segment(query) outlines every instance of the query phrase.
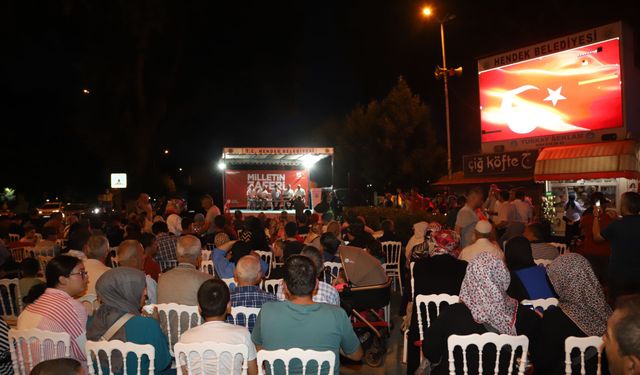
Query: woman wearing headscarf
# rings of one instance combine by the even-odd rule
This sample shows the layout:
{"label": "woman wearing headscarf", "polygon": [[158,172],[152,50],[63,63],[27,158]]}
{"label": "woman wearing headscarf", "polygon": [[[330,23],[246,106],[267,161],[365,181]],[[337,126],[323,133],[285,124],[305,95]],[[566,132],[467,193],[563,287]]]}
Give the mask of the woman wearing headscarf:
{"label": "woman wearing headscarf", "polygon": [[[462,282],[466,272],[467,262],[457,259],[459,252],[460,236],[453,230],[441,230],[431,234],[429,241],[429,256],[415,261],[413,270],[414,288],[412,292],[410,281],[405,291],[410,301],[407,307],[403,327],[409,326],[408,341],[408,353],[407,374],[414,374],[419,364],[419,352],[420,348],[416,306],[414,304],[415,296],[419,295],[440,294],[459,295]],[[435,305],[431,305],[431,311],[435,312]],[[426,312],[424,307],[422,307],[423,318]],[[447,308],[443,304],[441,312]]]}
{"label": "woman wearing headscarf", "polygon": [[[532,342],[540,320],[537,314],[506,294],[510,279],[509,273],[503,261],[491,254],[483,252],[469,263],[460,290],[460,303],[452,305],[437,318],[425,332],[425,338],[422,344],[423,353],[432,366],[439,363],[433,370],[432,374],[448,374],[448,357],[447,340],[450,335],[460,335],[481,334],[489,332],[512,335],[526,335]],[[496,353],[490,346],[485,346],[483,353],[483,373],[494,373]],[[471,346],[467,351],[468,373],[478,373],[478,350]],[[459,347],[454,353],[457,370],[462,368],[462,354]],[[503,373],[508,365],[509,355],[505,354],[501,356],[500,368]]]}
{"label": "woman wearing headscarf", "polygon": [[507,241],[505,248],[505,258],[507,266],[510,270],[511,282],[507,290],[507,294],[518,301],[525,299],[535,299],[550,298],[555,296],[547,277],[545,268],[535,264],[532,254],[532,249],[529,241],[525,237],[519,236]]}
{"label": "woman wearing headscarf", "polygon": [[405,254],[407,263],[410,261],[414,248],[418,245],[424,244],[427,231],[429,223],[422,221],[414,224],[413,227],[413,236],[409,240],[406,246],[405,250]]}
{"label": "woman wearing headscarf", "polygon": [[[167,339],[163,333],[157,320],[140,315],[140,311],[145,302],[146,286],[146,279],[144,273],[136,269],[125,267],[120,267],[108,271],[99,278],[96,284],[96,291],[101,304],[94,317],[87,331],[87,339],[92,341],[111,340],[119,340],[139,344],[151,344],[155,350],[155,360],[154,365],[156,374],[163,374],[172,373],[170,368],[171,360]],[[112,354],[111,373],[122,374],[123,368],[122,358]],[[131,354],[127,359],[127,374],[137,374],[137,358]],[[147,373],[149,365],[148,360],[144,357],[141,363],[142,373]],[[106,357],[101,356],[100,364],[103,368],[107,367]]]}
{"label": "woman wearing headscarf", "polygon": [[[532,359],[537,373],[546,374],[564,374],[564,343],[566,338],[570,336],[582,337],[591,336],[601,336],[606,332],[608,319],[612,312],[604,297],[602,289],[588,261],[582,256],[576,253],[568,253],[557,258],[546,268],[549,278],[558,296],[559,302],[558,308],[545,311],[540,328],[539,340],[532,345]],[[587,361],[587,368],[596,363],[595,356],[592,361]],[[602,364],[602,369],[607,369],[606,364]]]}

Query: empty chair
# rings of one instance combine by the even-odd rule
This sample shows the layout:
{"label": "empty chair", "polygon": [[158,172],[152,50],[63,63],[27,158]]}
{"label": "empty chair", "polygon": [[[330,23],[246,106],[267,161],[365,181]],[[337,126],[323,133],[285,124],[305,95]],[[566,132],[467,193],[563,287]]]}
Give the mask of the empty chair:
{"label": "empty chair", "polygon": [[19,279],[0,279],[0,303],[2,318],[10,325],[14,325],[17,321],[18,317],[22,310],[21,292],[19,285]]}
{"label": "empty chair", "polygon": [[153,346],[148,344],[142,345],[116,340],[110,341],[87,341],[86,346],[86,352],[88,371],[89,375],[109,373],[107,374],[118,373],[129,374],[134,367],[138,375],[154,373],[155,351]]}
{"label": "empty chair", "polygon": [[554,298],[545,298],[547,299],[526,300],[522,300],[520,303],[523,305],[530,306],[534,309],[536,309],[547,310],[549,307],[558,305],[558,299]]}
{"label": "empty chair", "polygon": [[154,308],[158,310],[158,317],[163,331],[167,336],[170,352],[173,357],[173,345],[179,341],[181,335],[187,330],[203,323],[197,306],[182,305],[174,303],[161,304],[149,305],[144,306],[144,310],[148,313],[153,313]]}
{"label": "empty chair", "polygon": [[[333,280],[337,277],[340,271],[343,268],[342,263],[336,262],[324,262],[324,264],[325,270],[330,271],[328,272],[330,276],[331,277],[326,277],[324,281],[327,283],[331,284]],[[327,274],[325,271],[325,276]]]}
{"label": "empty chair", "polygon": [[[265,374],[265,368],[269,369],[268,373],[272,374],[277,373],[279,374],[300,373],[304,374],[311,373],[333,374],[335,365],[335,354],[331,351],[325,351],[305,350],[296,348],[285,350],[283,349],[270,351],[264,350],[259,351],[257,355],[258,373],[260,375]],[[322,372],[316,368],[321,367]]]}
{"label": "empty chair", "polygon": [[400,274],[400,259],[402,252],[402,246],[401,242],[388,241],[382,243],[383,254],[385,255],[386,261],[384,266],[387,276],[393,280],[395,285],[396,279],[398,284],[401,295],[403,291],[402,284],[402,278]]}
{"label": "empty chair", "polygon": [[96,295],[91,293],[88,293],[83,296],[79,298],[76,299],[80,302],[81,302],[87,311],[87,315],[92,316],[99,307],[99,303]]}
{"label": "empty chair", "polygon": [[274,294],[277,294],[281,284],[282,280],[283,279],[273,279],[269,280],[263,280],[262,285],[262,289],[266,292]]}
{"label": "empty chair", "polygon": [[267,271],[263,277],[268,278],[270,274],[272,268],[272,264],[273,254],[271,251],[263,251],[255,250],[257,251],[253,251],[258,255],[259,255],[260,259],[266,262],[267,266]]}
{"label": "empty chair", "polygon": [[64,357],[69,357],[71,353],[70,338],[69,334],[65,332],[53,332],[36,329],[31,329],[21,330],[11,329],[8,334],[9,342],[9,347],[15,375],[28,375],[33,367],[39,363],[46,360]]}
{"label": "empty chair", "polygon": [[210,275],[215,276],[215,266],[212,260],[208,259],[209,260],[202,260],[200,266],[199,270]]}
{"label": "empty chair", "polygon": [[246,375],[248,368],[248,349],[246,345],[240,344],[229,344],[213,342],[202,342],[198,343],[175,343],[174,350],[176,361],[177,373],[181,375],[228,374],[241,374]]}
{"label": "empty chair", "polygon": [[[202,261],[210,260],[211,258],[212,249],[204,249],[202,250],[201,251],[201,257]],[[208,247],[209,243],[207,246]]]}
{"label": "empty chair", "polygon": [[[417,295],[415,300],[420,341],[424,341],[424,329],[429,327],[431,325],[431,321],[438,317],[440,313],[440,304],[445,303],[451,305],[459,302],[459,296],[455,295],[441,294],[436,295]],[[435,305],[436,311],[436,315],[431,317],[429,306],[431,303]],[[426,325],[425,327],[422,311],[422,305],[425,304],[426,318]]]}
{"label": "empty chair", "polygon": [[[498,374],[501,366],[501,355],[508,346],[509,351],[507,372],[509,375],[513,373],[514,368],[517,368],[517,375],[525,375],[527,359],[527,353],[529,342],[528,338],[524,335],[516,336],[492,333],[485,333],[481,335],[477,334],[467,335],[452,335],[447,339],[449,356],[449,374],[456,375],[456,368],[454,352],[460,346],[462,353],[462,360],[465,374],[467,373],[470,366],[467,360],[467,351],[469,346],[477,346],[479,359],[477,372],[483,373],[482,367],[488,373]],[[488,343],[496,346],[496,353],[495,366],[492,371],[482,366],[487,364],[482,356],[487,354],[483,350]],[[516,359],[516,352],[520,353],[518,359]],[[471,374],[477,371],[470,370]],[[476,368],[476,365],[470,368]]]}
{"label": "empty chair", "polygon": [[20,236],[19,234],[9,233],[9,242],[18,242],[20,240]]}
{"label": "empty chair", "polygon": [[580,373],[584,375],[587,373],[587,367],[585,360],[595,355],[595,353],[588,353],[589,348],[593,352],[597,352],[597,363],[596,374],[601,375],[601,365],[603,341],[602,337],[595,336],[581,337],[569,336],[565,341],[565,374],[572,375],[572,365],[576,362],[578,362],[577,358],[573,357],[572,353],[575,349],[579,350],[579,355]]}
{"label": "empty chair", "polygon": [[24,256],[24,248],[22,247],[15,247],[17,248],[13,248],[9,249],[11,254],[12,259],[16,262],[20,262],[23,260]]}
{"label": "empty chair", "polygon": [[234,324],[238,325],[242,325],[249,329],[251,320],[254,324],[256,318],[260,311],[260,308],[256,308],[240,306],[232,307],[231,312],[231,316]]}

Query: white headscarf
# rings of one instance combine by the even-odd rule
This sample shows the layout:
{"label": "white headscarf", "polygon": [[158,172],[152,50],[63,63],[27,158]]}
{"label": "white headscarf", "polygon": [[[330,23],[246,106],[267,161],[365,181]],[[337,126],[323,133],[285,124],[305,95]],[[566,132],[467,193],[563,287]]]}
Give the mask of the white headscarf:
{"label": "white headscarf", "polygon": [[412,249],[417,245],[424,243],[425,239],[426,232],[429,224],[424,221],[414,223],[413,228],[414,235],[409,239],[405,251],[406,258],[408,259],[410,258]]}

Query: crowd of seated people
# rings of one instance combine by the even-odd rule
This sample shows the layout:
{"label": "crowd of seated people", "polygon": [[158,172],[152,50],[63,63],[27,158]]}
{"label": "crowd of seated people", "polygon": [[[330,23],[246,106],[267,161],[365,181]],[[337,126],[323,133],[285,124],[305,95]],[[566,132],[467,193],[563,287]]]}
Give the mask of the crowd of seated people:
{"label": "crowd of seated people", "polygon": [[[388,260],[381,244],[388,241],[402,243],[401,269],[404,291],[400,315],[405,316],[401,329],[408,329],[408,375],[428,366],[434,374],[449,373],[447,340],[449,336],[491,332],[528,337],[530,371],[540,374],[564,374],[564,342],[567,337],[604,336],[603,374],[639,373],[640,369],[640,301],[631,287],[614,310],[588,258],[573,252],[561,255],[540,238],[547,237],[538,223],[525,223],[503,243],[496,241],[495,227],[484,217],[470,218],[480,201],[475,189],[459,225],[449,229],[436,222],[416,222],[410,239],[399,235],[391,218],[367,224],[364,216],[334,221],[332,216],[301,213],[291,220],[286,212],[278,218],[218,214],[208,197],[203,197],[203,218],[182,217],[180,205],[174,201],[162,217],[144,210],[128,215],[64,222],[56,215],[39,228],[28,222],[22,224],[23,235],[15,245],[8,241],[9,230],[0,224],[0,261],[6,276],[12,266],[20,277],[20,297],[25,305],[15,325],[19,329],[36,328],[70,334],[72,362],[58,363],[72,373],[77,365],[86,369],[87,360],[84,348],[87,341],[113,340],[152,345],[156,353],[154,366],[156,373],[171,373],[170,344],[212,341],[246,345],[250,352],[246,360],[250,374],[257,373],[256,351],[295,348],[333,351],[338,369],[341,356],[358,361],[364,353],[339,291],[344,283],[355,285],[373,274],[333,275],[324,262],[357,262],[363,257],[378,268]],[[146,316],[141,307],[155,302],[197,306],[205,323],[168,338],[157,315]],[[417,314],[434,313],[434,306],[416,306],[415,296],[433,294],[459,295],[459,303],[442,307],[428,325],[423,321],[423,341],[419,338]],[[14,263],[9,247],[18,245],[34,249],[33,255],[53,254],[44,268],[31,256]],[[248,319],[247,326],[233,324],[228,315],[233,307],[261,308],[257,317]],[[558,305],[541,312],[522,304],[523,300],[557,297]],[[91,317],[78,298],[95,293],[100,304]],[[484,373],[491,373],[495,365],[495,349],[483,352]],[[622,228],[602,229],[602,238],[633,237]],[[213,276],[199,267],[207,249],[214,264]],[[468,360],[470,373],[477,371],[479,353],[470,350]],[[281,281],[272,294],[260,286],[266,278]],[[3,368],[2,353],[7,338],[0,320],[0,374]],[[636,196],[626,196],[626,216],[633,215]],[[136,359],[126,357],[109,364],[116,371]],[[461,352],[454,351],[453,362],[462,369]],[[270,265],[255,252],[271,251]],[[587,367],[593,368],[598,356],[588,356]],[[100,357],[96,366],[110,366],[104,357]],[[506,371],[506,355],[497,365]],[[535,264],[540,258],[551,262],[547,266]],[[43,362],[38,373],[55,364]],[[465,246],[461,247],[461,233],[466,236]],[[224,362],[223,368],[231,368],[231,363]],[[109,329],[118,323],[116,332]]]}

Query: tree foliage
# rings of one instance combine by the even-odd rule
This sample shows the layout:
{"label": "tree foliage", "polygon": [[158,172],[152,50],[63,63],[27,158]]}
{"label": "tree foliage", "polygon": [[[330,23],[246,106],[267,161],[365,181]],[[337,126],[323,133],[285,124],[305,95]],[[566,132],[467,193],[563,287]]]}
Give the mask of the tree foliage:
{"label": "tree foliage", "polygon": [[359,106],[350,113],[341,127],[334,132],[336,145],[336,162],[340,171],[349,173],[352,180],[356,178],[364,183],[372,184],[377,188],[391,189],[398,187],[423,186],[427,180],[438,176],[445,168],[445,151],[438,141],[429,119],[429,110],[416,94],[414,95],[404,79],[400,77],[397,84],[384,99],[371,101],[367,106]]}

